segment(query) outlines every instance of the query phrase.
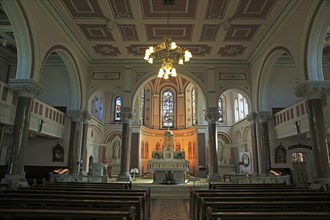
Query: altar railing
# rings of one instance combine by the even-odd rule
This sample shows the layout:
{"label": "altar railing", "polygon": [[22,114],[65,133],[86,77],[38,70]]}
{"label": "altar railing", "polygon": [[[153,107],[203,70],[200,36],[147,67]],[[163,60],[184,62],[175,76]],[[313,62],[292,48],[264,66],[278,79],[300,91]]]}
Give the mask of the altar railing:
{"label": "altar railing", "polygon": [[284,175],[282,176],[232,176],[231,179],[233,183],[238,184],[257,184],[278,183],[282,183],[288,185],[290,185],[291,184],[290,177],[289,175]]}
{"label": "altar railing", "polygon": [[50,183],[63,182],[85,182],[102,183],[106,183],[107,181],[107,176],[96,176],[80,175],[76,175],[60,174],[56,174],[50,173],[49,176],[49,181]]}

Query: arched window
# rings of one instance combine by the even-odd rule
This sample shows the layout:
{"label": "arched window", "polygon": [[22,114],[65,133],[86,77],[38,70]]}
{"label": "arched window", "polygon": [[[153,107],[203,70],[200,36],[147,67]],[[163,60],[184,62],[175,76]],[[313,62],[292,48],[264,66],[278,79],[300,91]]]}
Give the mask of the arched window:
{"label": "arched window", "polygon": [[121,98],[119,97],[118,96],[115,100],[115,112],[114,119],[115,121],[119,121],[121,120],[120,116],[121,110]]}
{"label": "arched window", "polygon": [[167,90],[163,93],[162,98],[162,123],[163,127],[174,127],[174,96],[172,92],[168,90]]}
{"label": "arched window", "polygon": [[248,107],[247,100],[239,93],[238,92],[237,97],[234,101],[235,117],[235,122],[237,122],[243,120],[248,114]]}
{"label": "arched window", "polygon": [[219,122],[223,122],[223,116],[224,104],[224,100],[223,96],[220,96],[219,101],[218,99],[218,104],[219,118]]}
{"label": "arched window", "polygon": [[144,114],[145,114],[144,110],[145,106],[144,108],[145,104],[145,92],[144,87],[141,91],[141,122],[143,126],[144,124]]}
{"label": "arched window", "polygon": [[193,125],[196,124],[196,92],[195,87],[193,87],[191,95],[192,105],[192,123]]}

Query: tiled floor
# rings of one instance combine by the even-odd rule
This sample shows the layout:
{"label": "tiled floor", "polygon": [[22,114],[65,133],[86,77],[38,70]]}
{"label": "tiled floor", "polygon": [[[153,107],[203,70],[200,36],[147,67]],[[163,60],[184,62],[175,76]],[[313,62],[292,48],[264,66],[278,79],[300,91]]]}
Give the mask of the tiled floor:
{"label": "tiled floor", "polygon": [[151,220],[189,220],[189,199],[190,189],[192,188],[207,189],[209,183],[204,179],[194,184],[193,182],[188,182],[187,184],[173,185],[153,184],[151,179],[147,179],[137,178],[133,183],[133,188],[139,189],[143,189],[147,188],[150,189],[151,195]]}
{"label": "tiled floor", "polygon": [[163,199],[156,199],[151,201],[151,220],[188,220],[189,218],[189,200],[181,200],[177,199],[173,200]]}

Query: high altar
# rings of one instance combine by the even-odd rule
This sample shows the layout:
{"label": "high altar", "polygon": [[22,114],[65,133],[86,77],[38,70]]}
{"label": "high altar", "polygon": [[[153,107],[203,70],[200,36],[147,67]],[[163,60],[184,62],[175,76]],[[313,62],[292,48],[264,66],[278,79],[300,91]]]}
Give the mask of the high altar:
{"label": "high altar", "polygon": [[153,172],[153,183],[163,183],[170,184],[181,183],[185,183],[185,179],[186,173],[189,169],[189,161],[185,159],[185,151],[174,151],[173,136],[172,130],[166,130],[164,136],[164,147],[162,151],[152,151],[152,159],[148,161],[148,167],[152,174]]}

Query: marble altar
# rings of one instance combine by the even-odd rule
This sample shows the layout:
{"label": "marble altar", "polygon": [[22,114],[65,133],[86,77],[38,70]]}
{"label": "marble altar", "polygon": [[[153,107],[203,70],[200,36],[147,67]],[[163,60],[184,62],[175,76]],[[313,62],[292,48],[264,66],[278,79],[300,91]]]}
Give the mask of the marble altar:
{"label": "marble altar", "polygon": [[153,183],[164,183],[168,184],[185,183],[186,178],[186,174],[189,170],[189,161],[185,159],[185,151],[174,151],[173,136],[172,130],[166,130],[164,136],[164,146],[162,151],[152,151],[152,159],[148,161],[148,168],[153,175]]}

